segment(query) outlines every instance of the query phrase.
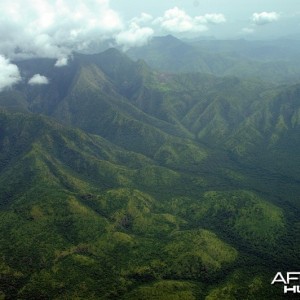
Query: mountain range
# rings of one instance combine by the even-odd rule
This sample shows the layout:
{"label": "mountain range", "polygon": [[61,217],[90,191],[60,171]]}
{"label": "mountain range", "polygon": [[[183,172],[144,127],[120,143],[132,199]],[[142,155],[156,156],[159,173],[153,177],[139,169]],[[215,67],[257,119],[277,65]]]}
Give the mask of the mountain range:
{"label": "mountain range", "polygon": [[241,39],[231,40],[203,40],[199,39],[185,40],[181,40],[171,35],[160,37],[154,37],[146,46],[128,49],[127,54],[133,59],[143,59],[153,68],[160,71],[171,72],[199,72],[211,74],[218,76],[236,76],[246,79],[256,79],[277,84],[283,84],[298,83],[300,79],[299,67],[300,63],[298,52],[300,41],[289,37],[273,40],[254,41]]}
{"label": "mountain range", "polygon": [[[300,84],[295,83],[296,76],[288,83],[287,79],[263,80],[254,72],[248,77],[227,70],[238,63],[239,58],[228,59],[213,53],[207,56],[194,45],[167,36],[153,40],[146,48],[132,49],[127,53],[140,59],[136,60],[113,48],[97,54],[74,54],[68,65],[60,68],[55,67],[55,60],[42,58],[16,62],[24,80],[15,86],[0,93],[0,298],[9,299],[281,299],[283,293],[279,286],[271,286],[270,282],[277,272],[296,270],[299,265],[300,165],[299,149],[300,145]],[[50,83],[41,85],[29,85],[28,80],[35,74],[46,76]],[[191,60],[194,69],[188,67],[187,60]]]}

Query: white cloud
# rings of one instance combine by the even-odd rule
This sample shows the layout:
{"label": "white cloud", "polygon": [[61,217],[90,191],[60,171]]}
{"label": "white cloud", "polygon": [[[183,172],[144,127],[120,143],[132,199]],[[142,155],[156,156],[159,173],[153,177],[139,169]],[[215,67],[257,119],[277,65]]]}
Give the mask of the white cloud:
{"label": "white cloud", "polygon": [[153,16],[149,14],[145,13],[141,13],[140,17],[136,17],[131,20],[133,22],[137,24],[142,24],[150,22],[152,19],[153,21]]}
{"label": "white cloud", "polygon": [[170,9],[165,12],[163,17],[157,19],[156,22],[160,24],[162,28],[168,31],[173,32],[195,32],[199,31],[199,32],[208,30],[208,28],[204,25],[197,21],[197,19],[190,16],[184,11],[178,8],[179,7],[175,7],[171,9]]}
{"label": "white cloud", "polygon": [[226,19],[224,15],[223,14],[219,14],[213,13],[215,14],[206,14],[203,16],[199,16],[195,18],[196,20],[201,22],[205,24],[220,24],[226,22]]}
{"label": "white cloud", "polygon": [[135,46],[141,46],[147,43],[154,33],[153,29],[149,27],[140,27],[137,23],[133,22],[129,25],[129,29],[120,33],[116,35],[115,39],[117,43],[117,44],[125,46],[123,47],[125,48],[129,48]]}
{"label": "white cloud", "polygon": [[1,0],[0,5],[0,34],[1,38],[0,45],[0,52],[10,58],[29,57],[33,56],[59,58],[68,56],[73,51],[86,48],[93,41],[97,41],[111,38],[114,34],[123,30],[123,23],[118,13],[110,8],[109,4],[109,0],[60,0],[53,1],[39,0]]}
{"label": "white cloud", "polygon": [[29,79],[28,84],[31,85],[44,85],[49,83],[49,82],[48,78],[39,74],[35,74],[34,76]]}
{"label": "white cloud", "polygon": [[145,44],[150,40],[154,33],[154,31],[151,27],[147,26],[142,26],[140,25],[148,23],[153,20],[153,16],[149,14],[145,13],[141,13],[141,15],[130,20],[129,24],[127,29],[125,29],[117,34],[114,37],[117,44],[123,46],[123,49],[126,50],[131,47],[135,47],[144,45]]}
{"label": "white cloud", "polygon": [[252,22],[257,25],[264,25],[270,23],[275,22],[279,20],[280,16],[278,13],[274,12],[263,12],[259,13],[254,13],[252,16]]}
{"label": "white cloud", "polygon": [[159,24],[163,29],[172,32],[199,32],[208,31],[208,26],[206,25],[213,24],[218,24],[226,22],[226,17],[222,14],[206,14],[203,16],[198,16],[192,17],[182,10],[177,7],[173,7],[175,8],[170,9],[165,12],[163,17],[158,18],[154,20],[154,24]]}
{"label": "white cloud", "polygon": [[0,55],[0,91],[7,87],[10,87],[15,84],[21,80],[20,74],[17,66],[13,64],[11,64],[9,60],[4,57],[5,56]]}
{"label": "white cloud", "polygon": [[[119,14],[110,7],[110,0],[17,0],[13,1],[9,0],[0,0],[0,53],[11,59],[15,59],[35,57],[45,57],[58,59],[56,63],[57,67],[65,65],[66,59],[75,51],[87,50],[91,44],[98,44],[102,41],[117,38],[118,45],[124,40],[125,46],[132,45],[140,45],[147,41],[149,36],[153,34],[153,30],[149,26],[141,25],[151,21],[153,17],[147,13],[143,13],[138,17],[131,20],[129,27],[125,24]],[[132,24],[138,25],[135,28]]]}
{"label": "white cloud", "polygon": [[67,65],[68,63],[68,57],[62,57],[58,59],[57,60],[55,64],[55,67],[62,67]]}

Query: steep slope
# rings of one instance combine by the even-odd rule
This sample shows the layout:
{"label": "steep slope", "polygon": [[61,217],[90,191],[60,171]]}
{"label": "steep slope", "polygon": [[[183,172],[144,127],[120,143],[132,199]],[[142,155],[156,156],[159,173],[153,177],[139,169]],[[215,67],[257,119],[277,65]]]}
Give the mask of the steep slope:
{"label": "steep slope", "polygon": [[[21,83],[15,90],[2,92],[0,96],[0,104],[13,110],[37,112],[52,116],[64,124],[78,127],[88,132],[100,135],[126,149],[140,153],[166,166],[189,166],[198,165],[212,153],[211,147],[229,151],[237,159],[241,157],[250,160],[257,157],[259,152],[266,156],[289,133],[296,139],[298,102],[294,100],[298,95],[288,96],[285,91],[290,87],[278,87],[255,80],[244,80],[233,77],[218,78],[213,76],[196,73],[171,75],[152,71],[141,61],[135,63],[116,49],[110,49],[102,53],[93,55],[74,55],[73,61],[64,68],[53,67],[54,60],[23,61],[18,63],[22,71],[29,77],[38,72],[49,76],[50,84],[41,86],[31,86]],[[170,45],[182,46],[182,42],[170,37]],[[293,116],[287,110],[295,110]],[[283,146],[287,142],[281,142]]]}
{"label": "steep slope", "polygon": [[92,133],[101,135],[130,150],[138,151],[148,156],[153,157],[163,143],[177,143],[183,138],[189,138],[190,134],[179,122],[171,123],[161,118],[156,118],[146,113],[135,103],[135,99],[149,90],[146,86],[155,85],[157,80],[147,66],[141,62],[135,63],[115,49],[109,49],[103,53],[95,55],[75,55],[73,59],[68,66],[61,68],[55,68],[53,60],[24,61],[18,63],[23,73],[29,78],[34,74],[38,73],[48,76],[50,83],[46,85],[32,86],[22,83],[17,88],[18,92],[13,91],[0,94],[0,104],[11,109],[41,113],[54,117],[63,123],[78,127]]}
{"label": "steep slope", "polygon": [[122,146],[145,154],[150,156],[157,151],[161,144],[173,139],[177,140],[175,136],[186,136],[185,132],[179,128],[162,120],[156,119],[146,114],[128,102],[123,96],[116,92],[114,86],[104,77],[102,72],[98,68],[93,65],[88,65],[81,68],[68,96],[61,101],[54,114],[55,117],[67,124],[79,127],[92,133],[101,135]]}
{"label": "steep slope", "polygon": [[[260,111],[254,113],[242,123],[233,139],[237,147],[245,153],[253,158],[255,156],[258,164],[273,171],[277,171],[286,176],[300,179],[299,168],[299,156],[298,152],[299,144],[299,129],[300,89],[299,85],[289,87],[285,88],[276,95],[265,102]],[[250,134],[246,145],[244,137],[246,132],[254,132],[260,133],[261,137],[258,142],[253,135],[250,139]],[[229,141],[229,144],[233,145],[233,141]],[[253,144],[250,149],[249,144]],[[252,147],[253,151],[250,151]]]}
{"label": "steep slope", "polygon": [[[18,86],[18,90],[22,93],[24,99],[27,103],[27,108],[29,111],[51,115],[60,101],[67,95],[71,86],[79,66],[78,62],[76,60],[64,67],[55,67],[55,59],[38,58],[36,59],[20,61],[16,62],[21,72],[23,80]],[[31,85],[27,84],[29,79],[35,74],[39,74],[45,76],[49,79],[49,84],[35,85]]]}

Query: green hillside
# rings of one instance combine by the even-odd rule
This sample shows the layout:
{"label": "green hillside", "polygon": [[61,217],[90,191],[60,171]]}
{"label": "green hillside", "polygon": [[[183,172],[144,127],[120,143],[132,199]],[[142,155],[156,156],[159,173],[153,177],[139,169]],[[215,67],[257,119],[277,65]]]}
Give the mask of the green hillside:
{"label": "green hillside", "polygon": [[[19,67],[28,78],[37,73],[45,74],[51,82],[47,85],[29,86],[24,82],[0,94],[0,299],[266,299],[282,299],[282,290],[269,284],[277,271],[296,270],[299,265],[300,193],[299,155],[300,93],[299,85],[278,86],[255,79],[241,79],[235,76],[219,77],[198,73],[171,74],[152,70],[142,61],[134,62],[114,48],[94,55],[75,54],[67,67],[54,68],[54,61],[47,59],[30,60],[18,62]],[[181,42],[170,38],[170,47],[184,47]]]}
{"label": "green hillside", "polygon": [[[166,287],[169,296],[180,292],[183,297],[196,297],[206,294],[212,282],[219,282],[220,272],[230,274],[238,260],[247,260],[247,252],[239,247],[239,239],[261,245],[251,251],[264,256],[266,249],[270,249],[286,229],[286,222],[281,209],[247,192],[239,191],[228,193],[228,204],[222,200],[220,209],[216,207],[223,193],[209,192],[205,185],[215,185],[209,178],[204,179],[158,166],[156,162],[136,153],[126,151],[97,136],[89,135],[81,131],[66,128],[42,116],[6,113],[2,110],[0,119],[1,129],[1,236],[1,291],[9,299],[32,299],[61,298],[104,299],[115,296],[128,298],[137,297],[151,297],[152,293],[164,295]],[[229,222],[228,230],[222,231],[215,222],[226,210],[231,211],[235,219],[234,223]],[[262,226],[270,231],[256,231]],[[197,189],[200,196],[194,197]],[[238,212],[232,210],[232,204]],[[253,210],[253,203],[258,209]],[[210,207],[215,207],[213,212]]]}

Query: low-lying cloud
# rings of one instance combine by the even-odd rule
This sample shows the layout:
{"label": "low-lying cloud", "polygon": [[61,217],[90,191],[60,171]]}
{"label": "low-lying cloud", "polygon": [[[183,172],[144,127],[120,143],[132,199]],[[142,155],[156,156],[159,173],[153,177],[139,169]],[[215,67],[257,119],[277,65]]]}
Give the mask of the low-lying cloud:
{"label": "low-lying cloud", "polygon": [[208,25],[227,22],[223,14],[209,14],[193,17],[177,7],[167,10],[162,17],[154,18],[151,14],[144,13],[125,23],[119,13],[110,7],[110,0],[58,0],[54,1],[38,0],[1,0],[0,5],[0,34],[1,38],[0,45],[0,54],[12,60],[37,57],[57,58],[56,67],[62,67],[68,63],[68,57],[74,52],[88,50],[90,45],[107,40],[113,40],[120,46],[127,48],[134,46],[140,46],[148,42],[154,33],[154,27],[171,32],[200,32],[208,30]]}
{"label": "low-lying cloud", "polygon": [[124,49],[136,46],[141,46],[147,43],[153,35],[154,34],[154,30],[152,28],[148,27],[141,27],[137,24],[139,23],[132,22],[130,25],[129,29],[120,33],[116,35],[115,39],[117,44],[119,45],[123,45]]}
{"label": "low-lying cloud", "polygon": [[140,13],[142,14],[138,17],[133,18],[131,21],[132,22],[139,24],[144,24],[149,22],[153,20],[153,16],[149,14],[145,13]]}
{"label": "low-lying cloud", "polygon": [[17,83],[21,80],[21,77],[17,66],[13,64],[7,59],[1,55],[0,56],[0,91]]}
{"label": "low-lying cloud", "polygon": [[256,25],[264,25],[275,22],[279,20],[280,16],[278,13],[274,12],[262,12],[260,13],[254,13],[252,16],[252,22]]}
{"label": "low-lying cloud", "polygon": [[58,59],[57,60],[55,64],[55,67],[62,67],[67,65],[68,63],[68,57],[62,57]]}
{"label": "low-lying cloud", "polygon": [[55,1],[33,0],[2,0],[0,4],[0,34],[1,36],[0,49],[1,54],[14,59],[19,58],[24,58],[36,56],[42,57],[57,58],[66,57],[74,51],[85,49],[94,40],[103,40],[123,30],[124,25],[118,13],[109,7],[109,0],[59,0]]}
{"label": "low-lying cloud", "polygon": [[28,81],[28,84],[31,85],[44,85],[49,84],[49,82],[48,78],[44,76],[39,74],[35,74],[35,75],[31,77]]}

